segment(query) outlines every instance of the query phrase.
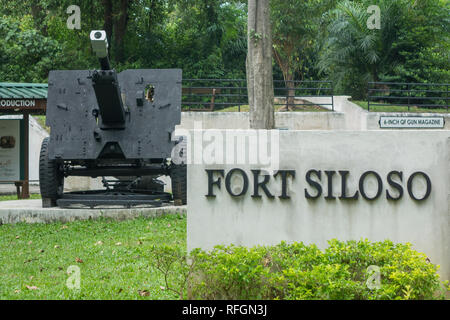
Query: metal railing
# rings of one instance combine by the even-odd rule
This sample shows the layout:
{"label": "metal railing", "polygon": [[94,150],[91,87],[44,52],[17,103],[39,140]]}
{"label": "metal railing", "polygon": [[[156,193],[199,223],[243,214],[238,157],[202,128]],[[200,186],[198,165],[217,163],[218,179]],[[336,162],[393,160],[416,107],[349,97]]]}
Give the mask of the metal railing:
{"label": "metal railing", "polygon": [[368,111],[377,106],[396,106],[405,107],[409,111],[413,108],[425,109],[449,111],[449,98],[448,91],[450,84],[446,83],[409,83],[387,82],[368,82],[368,96],[367,100],[368,104]]}
{"label": "metal railing", "polygon": [[[214,111],[223,109],[229,107],[236,107],[236,111],[241,111],[241,107],[248,105],[247,83],[245,79],[183,79],[182,86],[182,104],[183,110],[190,111]],[[294,81],[274,80],[274,93],[275,97],[274,106],[285,106],[289,109],[293,109],[303,106],[316,106],[326,109],[334,110],[333,87],[331,81]],[[318,96],[324,101],[312,102],[307,98],[317,98]]]}

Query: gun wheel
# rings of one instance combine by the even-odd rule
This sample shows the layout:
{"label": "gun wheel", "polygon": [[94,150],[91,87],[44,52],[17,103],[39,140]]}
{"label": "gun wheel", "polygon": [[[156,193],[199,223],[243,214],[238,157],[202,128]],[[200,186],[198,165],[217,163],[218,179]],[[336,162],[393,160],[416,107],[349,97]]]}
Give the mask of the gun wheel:
{"label": "gun wheel", "polygon": [[56,200],[61,197],[63,193],[64,177],[60,171],[59,172],[58,163],[54,160],[50,160],[48,151],[49,143],[49,137],[45,137],[43,141],[41,146],[39,164],[39,179],[40,191],[42,198],[43,207],[52,207],[56,206]]}

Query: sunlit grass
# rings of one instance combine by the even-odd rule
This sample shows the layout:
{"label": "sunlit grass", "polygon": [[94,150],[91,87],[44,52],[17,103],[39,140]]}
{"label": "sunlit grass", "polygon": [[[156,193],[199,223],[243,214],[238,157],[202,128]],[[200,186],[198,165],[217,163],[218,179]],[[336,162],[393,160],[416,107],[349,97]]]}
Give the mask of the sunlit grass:
{"label": "sunlit grass", "polygon": [[[303,105],[298,105],[291,111],[294,112],[329,112],[331,111],[321,106]],[[239,106],[233,106],[227,107],[223,109],[218,109],[214,111],[221,112],[249,112],[249,106],[247,105],[242,105],[239,110]],[[276,112],[284,111],[283,110],[284,106],[280,105],[275,105],[277,106],[274,106]]]}
{"label": "sunlit grass", "polygon": [[[172,215],[156,218],[139,218],[134,220],[118,221],[103,219],[92,221],[78,221],[69,223],[0,225],[0,263],[2,270],[0,274],[0,299],[176,299],[175,295],[164,288],[165,283],[161,274],[155,269],[150,252],[154,245],[165,244],[186,249],[186,216]],[[69,276],[66,270],[73,265],[79,267],[81,275],[80,290],[70,289],[65,285]]]}
{"label": "sunlit grass", "polygon": [[[409,111],[407,106],[398,106],[394,105],[384,106],[378,106],[370,104],[370,111],[373,112],[399,112],[422,113],[446,113],[448,112],[446,108],[434,108],[436,109],[428,108],[422,108],[410,106]],[[368,102],[366,101],[351,101],[356,104],[365,110],[368,110]]]}
{"label": "sunlit grass", "polygon": [[[0,195],[0,201],[18,200],[19,200],[17,196],[17,195],[13,194],[15,195]],[[41,195],[39,194],[30,194],[30,198],[28,199],[41,199]]]}

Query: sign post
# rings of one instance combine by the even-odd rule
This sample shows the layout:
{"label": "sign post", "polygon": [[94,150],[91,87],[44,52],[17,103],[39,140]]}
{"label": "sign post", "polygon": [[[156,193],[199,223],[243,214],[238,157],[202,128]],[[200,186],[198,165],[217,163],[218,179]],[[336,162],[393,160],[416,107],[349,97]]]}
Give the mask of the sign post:
{"label": "sign post", "polygon": [[23,115],[24,127],[24,179],[22,187],[22,192],[21,197],[22,199],[26,199],[30,198],[29,189],[29,115],[26,111]]}

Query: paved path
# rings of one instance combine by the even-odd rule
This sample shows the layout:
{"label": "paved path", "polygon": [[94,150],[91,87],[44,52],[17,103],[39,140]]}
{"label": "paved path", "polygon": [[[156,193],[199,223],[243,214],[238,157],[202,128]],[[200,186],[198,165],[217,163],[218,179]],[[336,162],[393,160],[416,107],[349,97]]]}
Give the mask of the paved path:
{"label": "paved path", "polygon": [[0,224],[6,224],[22,222],[31,223],[37,223],[68,222],[78,220],[96,219],[102,217],[111,218],[117,220],[133,219],[141,216],[148,217],[156,217],[169,214],[186,214],[187,211],[186,206],[181,206],[147,207],[141,207],[128,209],[126,208],[98,208],[94,209],[84,208],[76,208],[72,209],[60,208],[42,208],[41,199],[36,200],[26,200],[4,201],[0,201]]}
{"label": "paved path", "polygon": [[[0,185],[0,195],[16,195],[17,193],[16,187],[15,187],[14,183],[7,184],[3,183],[1,184]],[[40,192],[39,185],[34,184],[30,184],[29,189],[31,194],[39,194]]]}

